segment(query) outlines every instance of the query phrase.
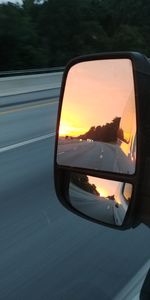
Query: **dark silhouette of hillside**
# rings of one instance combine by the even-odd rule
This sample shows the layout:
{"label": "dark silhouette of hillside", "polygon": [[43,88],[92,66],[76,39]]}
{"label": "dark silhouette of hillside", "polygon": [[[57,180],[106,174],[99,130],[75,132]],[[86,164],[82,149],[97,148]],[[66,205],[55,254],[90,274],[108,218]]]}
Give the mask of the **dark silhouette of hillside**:
{"label": "dark silhouette of hillside", "polygon": [[[108,142],[116,142],[117,140],[119,130],[119,126],[121,118],[119,117],[115,117],[112,121],[111,123],[106,123],[105,125],[101,126],[96,126],[98,127],[93,126],[84,134],[81,135],[77,138],[85,140],[90,139],[91,139],[95,141]],[[123,135],[123,132],[120,132],[121,135]]]}

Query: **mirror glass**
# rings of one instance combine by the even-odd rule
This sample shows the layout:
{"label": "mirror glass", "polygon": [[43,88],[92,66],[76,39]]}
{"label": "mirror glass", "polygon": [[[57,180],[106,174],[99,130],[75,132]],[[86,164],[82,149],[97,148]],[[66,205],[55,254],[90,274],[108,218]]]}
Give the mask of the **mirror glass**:
{"label": "mirror glass", "polygon": [[109,224],[121,226],[125,218],[132,195],[132,184],[115,181],[103,179],[76,173],[72,173],[70,182],[69,187],[69,196],[70,202],[73,207],[87,216],[106,223]]}
{"label": "mirror glass", "polygon": [[57,162],[59,165],[98,170],[127,174],[132,174],[135,172],[136,154],[136,121],[135,98],[132,63],[129,59],[108,59],[104,60],[83,62],[75,65],[69,70],[64,93],[59,130],[59,135],[57,155]]}

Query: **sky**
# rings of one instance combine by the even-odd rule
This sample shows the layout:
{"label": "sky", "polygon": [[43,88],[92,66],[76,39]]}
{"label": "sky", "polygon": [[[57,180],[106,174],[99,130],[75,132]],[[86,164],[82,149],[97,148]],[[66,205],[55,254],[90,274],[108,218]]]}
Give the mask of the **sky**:
{"label": "sky", "polygon": [[97,190],[100,194],[101,197],[106,197],[106,200],[108,196],[116,195],[115,196],[115,200],[120,204],[121,204],[121,200],[119,196],[121,192],[118,192],[122,190],[122,185],[123,183],[121,182],[110,180],[103,179],[91,176],[88,176],[89,182],[91,184],[95,184]]}
{"label": "sky", "polygon": [[97,190],[100,194],[101,197],[105,197],[110,196],[115,194],[116,192],[117,187],[120,185],[120,182],[109,180],[99,178],[91,176],[88,176],[89,182],[91,184],[95,184]]}
{"label": "sky", "polygon": [[128,59],[111,59],[109,60],[99,60],[79,63],[71,68],[68,74],[64,95],[59,133],[62,135],[69,135],[76,136],[85,133],[92,126],[104,125],[112,121],[116,117],[121,117],[125,108],[126,104],[130,98],[135,107],[134,83],[133,81],[132,62]]}

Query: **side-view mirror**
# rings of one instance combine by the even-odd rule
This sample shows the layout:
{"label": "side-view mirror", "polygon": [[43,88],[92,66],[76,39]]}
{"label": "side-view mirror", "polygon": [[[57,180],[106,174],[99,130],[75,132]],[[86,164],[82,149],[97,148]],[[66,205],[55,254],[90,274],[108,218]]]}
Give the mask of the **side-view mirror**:
{"label": "side-view mirror", "polygon": [[68,209],[82,217],[95,222],[118,229],[125,229],[138,226],[142,222],[150,226],[150,87],[150,64],[147,58],[143,54],[122,52],[123,53],[110,53],[98,54],[91,56],[80,57],[70,62],[66,68],[63,79],[61,90],[57,124],[54,167],[55,171],[55,186],[57,195],[61,203]]}

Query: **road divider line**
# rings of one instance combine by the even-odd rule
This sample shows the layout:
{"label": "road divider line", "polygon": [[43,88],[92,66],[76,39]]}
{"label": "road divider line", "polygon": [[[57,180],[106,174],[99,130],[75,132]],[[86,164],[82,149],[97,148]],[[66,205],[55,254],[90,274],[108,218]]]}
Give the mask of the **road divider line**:
{"label": "road divider line", "polygon": [[35,108],[39,108],[42,107],[47,106],[58,103],[58,100],[54,100],[56,101],[52,101],[48,103],[38,104],[25,106],[21,108],[18,108],[9,110],[9,109],[5,111],[1,112],[0,111],[0,115],[4,115],[17,112],[31,109]]}
{"label": "road divider line", "polygon": [[13,149],[14,149],[30,144],[40,141],[50,138],[55,136],[56,133],[54,132],[46,135],[45,135],[35,138],[34,138],[21,142],[11,145],[0,148],[0,153],[1,153],[12,150]]}

